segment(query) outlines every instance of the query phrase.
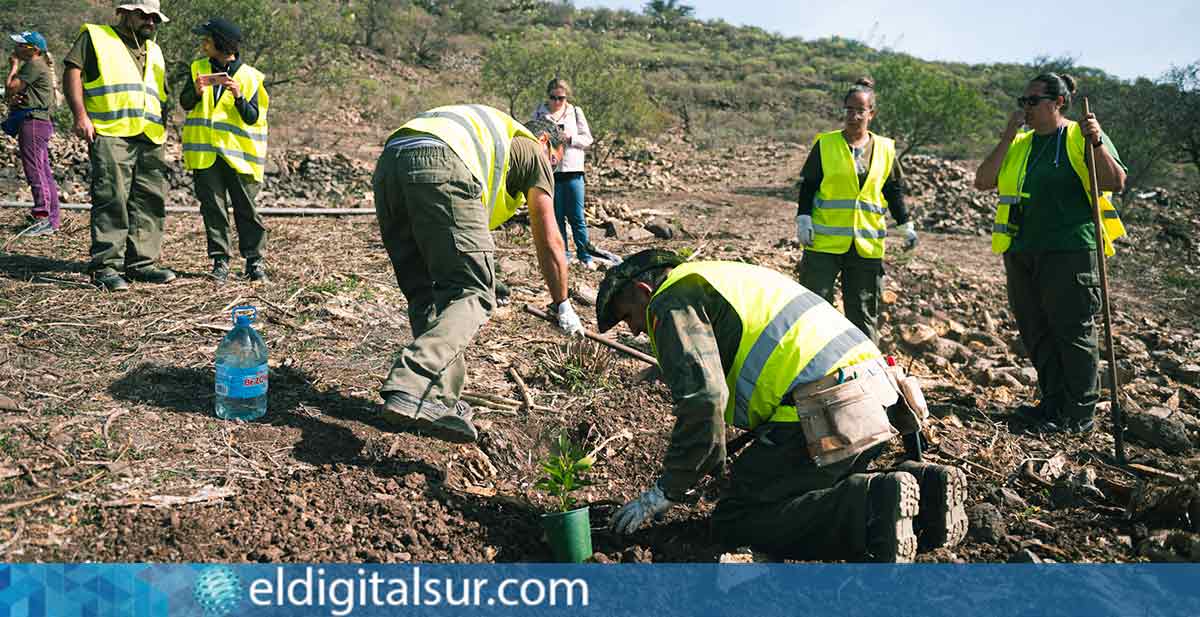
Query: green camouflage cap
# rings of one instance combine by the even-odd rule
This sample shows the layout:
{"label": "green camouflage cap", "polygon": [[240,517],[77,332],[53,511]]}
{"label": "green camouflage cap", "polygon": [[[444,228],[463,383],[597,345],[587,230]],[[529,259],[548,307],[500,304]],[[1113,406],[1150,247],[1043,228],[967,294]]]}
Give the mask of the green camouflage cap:
{"label": "green camouflage cap", "polygon": [[617,324],[618,320],[612,313],[612,302],[625,286],[641,274],[654,269],[675,267],[686,261],[676,253],[660,249],[646,249],[627,258],[619,264],[609,269],[599,287],[596,304],[598,328],[601,333],[606,332]]}

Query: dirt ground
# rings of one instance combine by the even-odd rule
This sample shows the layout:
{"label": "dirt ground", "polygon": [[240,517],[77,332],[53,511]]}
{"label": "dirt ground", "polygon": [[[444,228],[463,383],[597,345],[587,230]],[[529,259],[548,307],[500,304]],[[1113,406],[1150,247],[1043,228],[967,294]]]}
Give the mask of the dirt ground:
{"label": "dirt ground", "polygon": [[[608,439],[581,500],[591,503],[596,561],[714,561],[729,548],[714,544],[707,521],[722,480],[709,480],[700,505],[672,510],[666,520],[619,540],[603,528],[615,506],[634,497],[655,479],[672,423],[669,394],[660,382],[638,382],[639,362],[591,349],[563,351],[563,336],[519,308],[548,301],[536,272],[528,229],[516,223],[496,233],[503,276],[513,288],[513,302],[497,310],[468,353],[471,394],[522,399],[508,370],[521,372],[537,409],[481,408],[481,442],[462,446],[382,429],[374,419],[378,388],[395,352],[410,340],[404,300],[396,287],[373,217],[270,218],[270,285],[211,282],[199,216],[174,214],[168,220],[163,262],[182,276],[168,287],[136,284],[128,294],[105,294],[88,287],[83,269],[89,238],[86,214],[71,212],[57,236],[11,242],[0,255],[0,391],[16,404],[0,411],[0,559],[7,561],[286,561],[474,562],[550,560],[537,520],[550,501],[534,489],[539,461],[560,429],[592,448]],[[1077,562],[1200,558],[1200,545],[1185,533],[1200,521],[1193,481],[1200,459],[1129,444],[1131,459],[1181,477],[1139,477],[1112,465],[1108,418],[1089,439],[1026,435],[1008,427],[1008,409],[1037,395],[1019,370],[1029,366],[1012,344],[1017,334],[1006,307],[1002,266],[984,236],[923,234],[916,252],[888,251],[887,288],[896,294],[886,309],[883,347],[922,378],[933,410],[931,460],[961,465],[969,476],[973,532],[961,546],[920,556],[921,560],[947,562],[1043,559]],[[794,184],[804,153],[795,147],[782,160],[765,144],[725,153],[691,153],[675,166],[679,181],[622,192],[622,178],[597,179],[590,196],[670,220],[678,231],[672,240],[596,239],[599,246],[624,255],[652,245],[699,251],[699,259],[737,259],[791,272],[801,255],[794,243]],[[1119,333],[1148,358],[1164,350],[1196,363],[1194,295],[1164,284],[1133,256],[1114,262],[1113,287]],[[213,356],[234,305],[256,304],[272,367],[269,413],[256,423],[227,422],[213,416]],[[1166,406],[1192,419],[1200,410],[1199,384],[1157,374],[1131,352],[1128,396],[1145,408]],[[919,324],[961,344],[948,358],[907,345],[904,335]],[[600,374],[574,378],[561,369],[575,353],[603,368]],[[6,208],[0,214],[6,240],[17,232],[25,212]],[[596,289],[602,274],[572,266],[572,283]],[[595,324],[594,309],[576,302],[585,323]],[[682,173],[687,164],[718,173]]]}

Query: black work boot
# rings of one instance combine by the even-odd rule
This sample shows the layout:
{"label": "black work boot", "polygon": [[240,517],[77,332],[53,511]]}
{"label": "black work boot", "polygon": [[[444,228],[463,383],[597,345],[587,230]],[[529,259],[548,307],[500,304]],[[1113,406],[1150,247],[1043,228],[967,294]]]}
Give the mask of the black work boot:
{"label": "black work boot", "polygon": [[867,480],[867,547],[870,561],[886,563],[912,563],[917,552],[918,543],[913,524],[920,507],[920,486],[915,477],[907,472],[871,473]]}
{"label": "black work boot", "polygon": [[245,277],[252,282],[260,282],[264,283],[269,282],[265,266],[265,264],[262,259],[255,259],[253,260],[247,260],[245,271]]}
{"label": "black work boot", "polygon": [[132,280],[149,283],[162,284],[170,283],[176,279],[176,274],[169,269],[150,265],[134,269],[127,269],[126,273],[126,277]]}
{"label": "black work boot", "polygon": [[218,257],[213,259],[213,263],[211,271],[209,275],[211,278],[219,282],[223,282],[227,281],[230,273],[228,258]]}
{"label": "black work boot", "polygon": [[454,443],[472,443],[478,439],[478,433],[471,421],[473,413],[469,405],[460,401],[453,410],[434,400],[422,401],[405,392],[396,391],[386,393],[382,419],[389,425],[396,428],[425,434]]}
{"label": "black work boot", "polygon": [[920,511],[916,521],[919,544],[925,550],[955,546],[965,538],[968,530],[968,521],[965,508],[966,492],[966,475],[957,467],[920,462],[906,461],[896,467],[902,471],[908,472],[918,480],[920,488]]}
{"label": "black work boot", "polygon": [[92,283],[98,287],[110,292],[119,292],[128,291],[129,287],[128,282],[115,270],[111,268],[104,268],[91,274]]}

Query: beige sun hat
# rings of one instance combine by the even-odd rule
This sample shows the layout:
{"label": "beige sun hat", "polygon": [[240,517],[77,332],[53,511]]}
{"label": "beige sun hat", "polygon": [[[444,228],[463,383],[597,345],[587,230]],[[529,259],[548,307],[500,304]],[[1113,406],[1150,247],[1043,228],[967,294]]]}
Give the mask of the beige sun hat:
{"label": "beige sun hat", "polygon": [[139,10],[149,14],[152,13],[157,15],[161,23],[165,23],[170,21],[168,17],[161,11],[160,0],[142,0],[139,2],[131,2],[127,0],[116,0],[116,8],[124,10]]}

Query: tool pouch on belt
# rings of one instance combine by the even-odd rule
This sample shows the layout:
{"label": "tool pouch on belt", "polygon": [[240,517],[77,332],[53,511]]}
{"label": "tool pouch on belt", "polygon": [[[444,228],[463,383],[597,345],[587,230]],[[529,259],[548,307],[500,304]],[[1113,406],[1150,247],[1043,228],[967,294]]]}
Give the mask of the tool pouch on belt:
{"label": "tool pouch on belt", "polygon": [[900,396],[896,404],[888,408],[887,412],[892,426],[902,434],[908,435],[920,431],[929,414],[927,404],[920,386],[919,380],[915,377],[906,375],[903,369],[897,365],[888,368],[888,373],[895,383]]}
{"label": "tool pouch on belt", "polygon": [[889,440],[897,434],[890,421],[886,410],[897,401],[896,390],[888,376],[881,371],[877,374],[854,379],[816,392],[797,393],[799,400],[795,400],[797,415],[805,437],[808,452],[817,466],[824,466],[844,460]]}

